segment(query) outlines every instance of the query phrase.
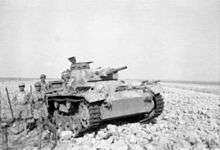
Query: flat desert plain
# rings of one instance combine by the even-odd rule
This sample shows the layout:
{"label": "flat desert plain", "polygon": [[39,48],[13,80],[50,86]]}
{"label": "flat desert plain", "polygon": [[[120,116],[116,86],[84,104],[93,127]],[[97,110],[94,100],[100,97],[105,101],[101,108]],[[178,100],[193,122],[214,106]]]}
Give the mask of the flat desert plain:
{"label": "flat desert plain", "polygon": [[[152,87],[155,91],[159,92],[163,95],[165,103],[165,107],[162,115],[158,117],[156,123],[142,124],[137,122],[135,123],[127,123],[119,125],[110,124],[102,128],[95,132],[88,133],[78,138],[73,138],[70,136],[66,136],[59,141],[54,149],[61,150],[69,149],[74,150],[82,150],[86,149],[95,150],[100,149],[105,150],[142,150],[165,149],[165,150],[192,149],[198,150],[205,149],[220,149],[220,85],[218,84],[212,85],[204,84],[164,83],[162,82],[157,85]],[[5,93],[5,87],[8,87],[11,98],[17,89],[18,81],[13,80],[11,81],[7,80],[0,83],[0,88],[2,104],[2,117],[10,117],[10,112],[8,109],[8,105]],[[33,146],[36,141],[36,137],[34,131],[33,131],[26,135],[15,137],[9,137],[11,147],[15,147],[18,149],[36,149]],[[25,80],[27,90],[30,90],[30,85],[36,81],[30,80]],[[44,141],[42,149],[48,149],[51,145]],[[18,141],[16,143],[12,140]]]}

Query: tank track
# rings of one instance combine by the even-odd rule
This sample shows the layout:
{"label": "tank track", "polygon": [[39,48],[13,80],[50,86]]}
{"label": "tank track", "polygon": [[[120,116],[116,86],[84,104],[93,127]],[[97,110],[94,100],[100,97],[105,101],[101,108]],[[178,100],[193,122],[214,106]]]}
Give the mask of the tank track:
{"label": "tank track", "polygon": [[100,105],[97,103],[96,103],[89,104],[89,108],[88,106],[89,110],[90,118],[89,117],[90,126],[93,127],[91,126],[95,126],[99,125],[99,123],[101,119]]}
{"label": "tank track", "polygon": [[161,115],[164,109],[164,100],[161,94],[159,93],[158,93],[154,95],[153,100],[155,105],[153,109],[150,113],[151,114],[146,115],[144,119],[139,122],[143,123],[147,123],[151,121],[160,115]]}
{"label": "tank track", "polygon": [[91,130],[92,129],[96,128],[100,125],[101,117],[100,104],[98,103],[93,103],[91,104],[87,104],[89,112],[89,126],[85,128],[82,129],[76,136],[76,137],[80,136],[87,131]]}
{"label": "tank track", "polygon": [[74,128],[70,128],[74,125],[77,129],[78,130],[74,133],[75,135],[75,137],[77,137],[81,135],[86,131],[90,130],[91,129],[97,128],[99,126],[101,119],[100,102],[94,103],[88,103],[84,101],[82,101],[83,106],[85,106],[83,110],[84,111],[88,112],[88,118],[86,118],[86,119],[88,123],[84,127],[81,121],[81,120],[83,116],[80,115],[80,113],[73,116],[64,116],[61,114],[55,114],[57,115],[53,116],[54,120],[55,121],[53,121],[57,129],[59,129],[62,131],[68,130],[72,130]]}
{"label": "tank track", "polygon": [[154,110],[154,117],[153,115],[154,118],[157,117],[162,114],[164,107],[164,101],[162,95],[159,93],[157,93],[156,95],[155,93],[154,100],[155,105]]}

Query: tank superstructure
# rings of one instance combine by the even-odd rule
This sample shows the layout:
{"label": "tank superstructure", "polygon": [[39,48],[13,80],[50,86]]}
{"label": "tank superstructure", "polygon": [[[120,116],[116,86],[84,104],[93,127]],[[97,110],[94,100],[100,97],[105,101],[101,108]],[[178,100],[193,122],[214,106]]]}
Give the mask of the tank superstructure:
{"label": "tank superstructure", "polygon": [[142,118],[142,121],[148,121],[160,115],[163,111],[164,103],[162,96],[158,93],[154,93],[148,86],[140,84],[141,85],[134,86],[118,79],[118,72],[127,69],[127,66],[116,68],[98,68],[97,70],[93,70],[89,67],[92,62],[76,62],[75,57],[69,58],[71,64],[70,69],[68,69],[62,73],[62,80],[56,81],[50,83],[50,90],[46,93],[46,97],[48,104],[48,110],[50,115],[50,119],[57,125],[60,130],[71,130],[76,135],[92,127],[98,126],[104,122],[126,117],[135,116]]}

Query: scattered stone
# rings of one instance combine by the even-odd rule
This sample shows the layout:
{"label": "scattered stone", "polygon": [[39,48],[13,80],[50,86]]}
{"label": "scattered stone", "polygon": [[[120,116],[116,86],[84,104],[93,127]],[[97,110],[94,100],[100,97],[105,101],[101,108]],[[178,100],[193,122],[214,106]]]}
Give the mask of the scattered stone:
{"label": "scattered stone", "polygon": [[143,150],[145,149],[141,146],[137,144],[133,144],[135,145],[130,145],[128,146],[132,149],[130,150]]}
{"label": "scattered stone", "polygon": [[137,143],[137,139],[134,135],[130,135],[128,138],[130,139],[128,139],[131,144],[136,144]]}
{"label": "scattered stone", "polygon": [[128,146],[124,141],[120,140],[121,141],[118,141],[112,144],[110,148],[112,149],[110,150],[128,150]]}
{"label": "scattered stone", "polygon": [[117,131],[117,127],[118,126],[109,124],[108,126],[107,124],[107,130],[111,133],[116,133]]}
{"label": "scattered stone", "polygon": [[73,134],[73,132],[71,131],[64,131],[60,132],[60,133],[59,137],[60,135],[60,139],[61,141],[66,140],[70,140]]}

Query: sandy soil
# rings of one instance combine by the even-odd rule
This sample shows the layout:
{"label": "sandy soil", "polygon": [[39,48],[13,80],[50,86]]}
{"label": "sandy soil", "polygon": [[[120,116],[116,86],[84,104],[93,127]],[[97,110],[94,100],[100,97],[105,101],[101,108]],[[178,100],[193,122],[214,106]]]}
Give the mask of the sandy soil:
{"label": "sandy soil", "polygon": [[[212,93],[205,93],[201,91],[185,89],[172,86],[162,85],[154,88],[155,91],[161,92],[165,100],[165,109],[162,115],[159,116],[155,124],[125,123],[127,124],[118,125],[110,124],[96,132],[88,133],[79,138],[72,138],[71,135],[68,135],[58,142],[56,150],[64,150],[69,149],[73,150],[94,149],[100,149],[113,150],[117,149],[124,150],[141,150],[164,149],[199,149],[220,149],[220,96]],[[36,133],[32,132],[28,137],[23,136],[19,141],[24,145],[29,139],[30,143],[36,141]],[[25,149],[36,149],[29,146]],[[49,149],[49,146],[45,146],[44,149]]]}
{"label": "sandy soil", "polygon": [[161,85],[168,87],[173,87],[182,89],[186,90],[190,90],[204,93],[210,93],[218,95],[220,95],[220,84],[199,84],[183,83],[161,83]]}

